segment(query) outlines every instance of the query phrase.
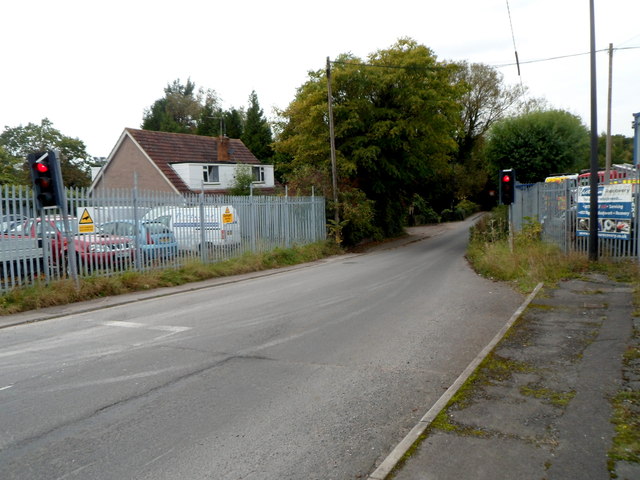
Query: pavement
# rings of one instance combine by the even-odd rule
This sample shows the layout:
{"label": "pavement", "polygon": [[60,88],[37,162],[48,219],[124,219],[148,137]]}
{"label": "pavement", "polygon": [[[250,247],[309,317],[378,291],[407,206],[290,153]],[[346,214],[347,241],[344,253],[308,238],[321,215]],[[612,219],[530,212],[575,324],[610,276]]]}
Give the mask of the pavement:
{"label": "pavement", "polygon": [[[555,289],[542,288],[527,299],[520,312],[516,312],[506,335],[499,333],[494,345],[480,353],[476,364],[490,354],[486,362],[471,366],[447,394],[460,402],[448,403],[448,399],[431,409],[409,437],[370,475],[369,480],[512,479],[525,480],[640,479],[640,464],[626,461],[609,461],[608,453],[613,444],[614,431],[612,398],[620,391],[640,391],[640,319],[633,317],[632,285],[614,282],[605,276],[592,274],[582,279],[562,282]],[[471,373],[475,379],[470,390],[462,391],[460,387]],[[640,406],[636,404],[633,429],[640,428]],[[635,460],[640,455],[636,443]]]}

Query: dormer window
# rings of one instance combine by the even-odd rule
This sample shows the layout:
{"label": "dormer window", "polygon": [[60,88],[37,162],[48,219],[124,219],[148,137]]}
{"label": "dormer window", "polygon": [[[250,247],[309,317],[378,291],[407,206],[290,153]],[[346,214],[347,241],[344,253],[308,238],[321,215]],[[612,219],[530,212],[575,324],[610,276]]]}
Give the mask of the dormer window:
{"label": "dormer window", "polygon": [[217,165],[204,165],[203,168],[203,183],[219,183],[219,170]]}

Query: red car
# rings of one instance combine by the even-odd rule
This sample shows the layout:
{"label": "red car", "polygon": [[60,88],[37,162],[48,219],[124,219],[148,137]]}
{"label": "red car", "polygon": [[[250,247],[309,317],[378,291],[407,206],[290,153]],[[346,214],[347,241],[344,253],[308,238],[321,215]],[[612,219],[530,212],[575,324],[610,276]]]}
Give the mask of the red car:
{"label": "red car", "polygon": [[[70,234],[73,241],[80,270],[92,270],[96,268],[120,268],[125,267],[134,259],[135,249],[128,238],[99,233],[91,234],[79,234],[77,230],[78,223],[77,218],[69,217]],[[64,266],[68,257],[68,244],[67,237],[64,233],[64,223],[62,217],[54,216],[45,218],[44,223],[45,230],[44,237],[50,239],[51,251],[51,257],[50,262],[54,265],[59,267]],[[35,238],[42,238],[42,222],[41,218],[29,219],[22,225],[14,229],[10,234]]]}

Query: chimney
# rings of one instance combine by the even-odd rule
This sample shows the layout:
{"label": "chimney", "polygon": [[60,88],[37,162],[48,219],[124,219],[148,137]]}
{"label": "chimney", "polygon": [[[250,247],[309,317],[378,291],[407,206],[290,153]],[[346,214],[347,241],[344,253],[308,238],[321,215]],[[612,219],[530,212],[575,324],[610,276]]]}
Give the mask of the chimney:
{"label": "chimney", "polygon": [[229,162],[230,158],[229,157],[229,138],[225,136],[219,136],[217,142],[217,162]]}

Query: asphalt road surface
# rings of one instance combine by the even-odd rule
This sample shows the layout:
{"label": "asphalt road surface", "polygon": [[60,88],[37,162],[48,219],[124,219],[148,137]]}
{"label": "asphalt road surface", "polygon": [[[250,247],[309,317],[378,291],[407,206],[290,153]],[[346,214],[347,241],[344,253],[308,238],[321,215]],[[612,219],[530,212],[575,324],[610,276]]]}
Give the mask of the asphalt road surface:
{"label": "asphalt road surface", "polygon": [[505,286],[476,276],[464,258],[470,221],[424,229],[430,236],[403,246],[336,257],[299,268],[217,286],[0,330],[0,477],[4,479],[261,479],[354,479],[366,477],[416,423],[509,318],[523,299]]}

